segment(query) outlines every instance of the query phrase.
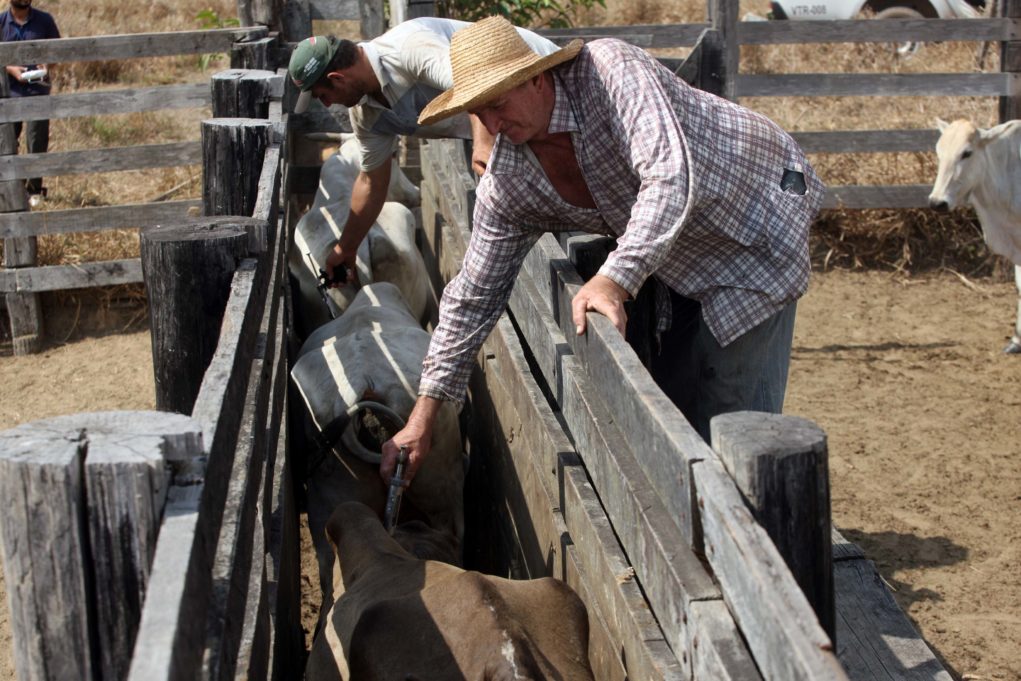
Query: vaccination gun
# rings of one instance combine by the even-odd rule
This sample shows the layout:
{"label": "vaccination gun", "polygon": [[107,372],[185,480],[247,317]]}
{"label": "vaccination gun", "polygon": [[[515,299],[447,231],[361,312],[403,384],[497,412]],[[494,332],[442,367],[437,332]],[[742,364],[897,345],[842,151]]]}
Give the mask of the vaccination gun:
{"label": "vaccination gun", "polygon": [[384,513],[384,527],[389,535],[393,536],[396,525],[405,484],[404,473],[408,459],[407,446],[401,446],[394,474],[389,483],[389,490]]}
{"label": "vaccination gun", "polygon": [[338,317],[336,305],[329,295],[327,290],[334,285],[340,285],[346,283],[348,276],[348,271],[346,266],[342,264],[338,264],[334,269],[334,276],[331,280],[327,275],[326,270],[317,266],[310,253],[306,253],[307,258],[313,271],[319,270],[317,288],[321,297],[329,312],[332,320]]}

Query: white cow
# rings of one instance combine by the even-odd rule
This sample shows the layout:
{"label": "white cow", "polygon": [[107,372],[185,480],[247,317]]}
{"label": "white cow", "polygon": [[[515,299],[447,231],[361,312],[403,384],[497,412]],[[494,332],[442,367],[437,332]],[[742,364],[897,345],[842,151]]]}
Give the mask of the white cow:
{"label": "white cow", "polygon": [[[297,282],[300,304],[296,316],[300,335],[305,335],[328,321],[332,315],[317,288],[319,269],[325,269],[326,258],[341,233],[349,213],[351,193],[359,166],[357,140],[349,140],[323,166],[319,188],[312,206],[297,224],[289,261],[289,270]],[[429,292],[428,276],[414,240],[415,225],[414,216],[406,206],[394,201],[387,201],[358,251],[357,270],[358,281],[362,284],[386,280],[398,286],[417,319],[424,320]],[[395,187],[394,179],[399,177],[406,187],[388,194],[388,198],[402,198],[413,206],[419,202],[418,191],[396,166],[391,179],[391,189]],[[341,313],[350,303],[356,292],[353,286],[348,285],[328,290],[333,314]]]}
{"label": "white cow", "polygon": [[[382,403],[406,421],[416,400],[424,356],[431,338],[409,311],[401,293],[392,284],[381,282],[363,287],[343,315],[314,332],[302,346],[290,375],[302,396],[319,431],[363,399]],[[325,596],[332,592],[331,574],[333,554],[325,538],[326,521],[337,504],[355,499],[382,513],[387,491],[378,473],[378,447],[361,447],[350,426],[339,448],[339,457],[327,456],[308,480],[309,525],[319,558],[321,587]],[[464,458],[455,404],[445,401],[434,429],[431,454],[404,495],[402,518],[421,519],[431,528],[449,534],[455,547],[463,535],[463,506]],[[368,448],[370,462],[358,458],[354,452],[365,454]]]}
{"label": "white cow", "polygon": [[[334,202],[340,198],[350,198],[350,193],[361,167],[361,152],[357,140],[352,137],[342,143],[338,151],[325,161],[320,171],[320,181],[314,201],[314,205],[323,205]],[[387,200],[402,203],[410,207],[414,207],[420,205],[420,191],[406,176],[395,158],[391,162],[391,174],[387,194]]]}
{"label": "white cow", "polygon": [[968,204],[974,207],[982,227],[984,239],[990,250],[1011,260],[1015,266],[1015,280],[1018,291],[1018,307],[1014,333],[1004,352],[1011,354],[1021,354],[1021,120],[1010,121],[988,129],[982,129],[965,120],[957,120],[952,123],[937,119],[936,123],[942,134],[937,143],[938,174],[929,198],[930,208],[946,209]]}
{"label": "white cow", "polygon": [[[396,202],[386,202],[374,224],[359,247],[357,261],[357,276],[361,285],[385,280],[397,286],[416,319],[424,320],[428,305],[430,286],[424,263],[415,243],[415,218],[408,208]],[[300,294],[300,332],[303,336],[330,320],[331,316],[317,288],[319,270],[325,268],[326,258],[340,234],[349,211],[349,203],[342,199],[330,204],[312,208],[301,219],[295,228],[294,243],[290,253],[289,270],[297,281]],[[328,289],[334,314],[338,314],[347,308],[358,291],[350,284]]]}

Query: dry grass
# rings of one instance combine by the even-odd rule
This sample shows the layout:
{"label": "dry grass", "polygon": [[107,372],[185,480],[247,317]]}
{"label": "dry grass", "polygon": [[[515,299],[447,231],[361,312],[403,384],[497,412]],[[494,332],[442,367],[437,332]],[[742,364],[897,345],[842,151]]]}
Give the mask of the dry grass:
{"label": "dry grass", "polygon": [[[996,273],[999,259],[987,255],[972,211],[940,215],[924,210],[825,211],[815,225],[813,251],[816,267],[881,267],[912,271],[947,266],[974,275]],[[748,98],[741,103],[766,114],[788,130],[929,128],[934,118],[968,117],[985,126],[996,122],[996,103],[992,98],[910,97],[760,98]],[[979,45],[971,43],[926,44],[914,58],[898,58],[889,46],[852,44],[788,46],[746,46],[741,53],[743,73],[964,72],[978,70]],[[231,0],[196,0],[131,4],[100,0],[87,3],[53,0],[39,5],[54,14],[65,36],[199,29],[199,11],[210,9],[225,19],[236,15]],[[48,178],[48,209],[144,202],[169,193],[165,198],[196,198],[200,193],[200,167],[190,167]],[[204,110],[177,111],[53,120],[50,150],[57,151],[198,139],[198,123],[210,112]],[[197,56],[57,65],[53,71],[57,93],[202,81],[227,63],[215,60],[203,70]],[[813,163],[827,184],[927,184],[935,176],[935,156],[931,153],[897,153],[891,154],[813,155]],[[705,21],[705,4],[695,0],[607,0],[606,7],[580,11],[574,20],[577,25],[622,25]],[[66,235],[40,238],[40,264],[55,264],[137,257],[137,230],[118,230],[92,234]],[[998,69],[998,56],[991,49],[981,68],[987,71]],[[742,3],[741,11],[765,12],[766,1]]]}

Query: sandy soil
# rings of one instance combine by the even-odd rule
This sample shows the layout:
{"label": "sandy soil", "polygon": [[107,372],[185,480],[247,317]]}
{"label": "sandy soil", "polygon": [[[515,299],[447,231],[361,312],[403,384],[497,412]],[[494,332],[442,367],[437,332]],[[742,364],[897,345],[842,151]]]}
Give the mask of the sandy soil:
{"label": "sandy soil", "polygon": [[[829,435],[834,522],[876,562],[898,600],[959,679],[1021,680],[1021,457],[1021,358],[1001,356],[1016,305],[1011,285],[981,280],[967,285],[951,274],[906,280],[877,272],[817,274],[798,312],[787,412],[816,420]],[[153,408],[150,345],[145,332],[90,339],[50,349],[42,355],[26,358],[0,357],[0,429],[47,416],[86,410]],[[0,678],[14,678],[5,594],[0,607]],[[303,578],[306,593],[314,592],[315,575]],[[315,607],[307,603],[308,620],[314,618]]]}

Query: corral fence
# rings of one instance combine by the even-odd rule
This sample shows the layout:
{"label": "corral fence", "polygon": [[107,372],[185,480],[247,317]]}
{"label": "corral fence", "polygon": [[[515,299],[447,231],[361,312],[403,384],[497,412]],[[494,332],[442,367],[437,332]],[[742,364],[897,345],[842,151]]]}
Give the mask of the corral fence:
{"label": "corral fence", "polygon": [[[136,259],[37,267],[37,237],[143,226],[180,220],[203,207],[201,200],[156,200],[142,204],[128,204],[49,211],[30,211],[23,181],[28,178],[144,170],[200,164],[203,156],[200,140],[158,144],[18,155],[14,122],[41,119],[54,119],[200,108],[216,104],[209,82],[28,97],[8,98],[9,86],[6,71],[0,78],[0,232],[4,242],[0,289],[5,297],[15,355],[39,351],[44,332],[44,319],[39,296],[41,292],[142,282],[140,261]],[[228,53],[237,68],[259,68],[258,59],[270,40],[266,26],[199,31],[74,38],[0,43],[0,64],[62,63]],[[214,110],[214,116],[232,113]]]}
{"label": "corral fence", "polygon": [[[7,509],[0,522],[20,678],[40,679],[297,678],[303,659],[297,560],[297,515],[286,387],[290,320],[285,254],[298,216],[292,196],[315,190],[308,169],[291,164],[311,125],[329,114],[287,115],[294,94],[275,68],[285,62],[286,48],[270,45],[260,70],[218,74],[214,88],[236,106],[233,116],[203,122],[204,216],[170,220],[143,230],[141,269],[150,292],[158,407],[175,411],[75,415],[28,424],[0,434],[0,486]],[[530,253],[506,314],[480,353],[471,384],[469,440],[473,461],[466,490],[478,562],[513,577],[557,576],[571,584],[589,607],[592,663],[599,679],[949,679],[859,550],[831,534],[825,434],[803,419],[742,413],[714,421],[713,449],[703,443],[647,375],[637,356],[606,320],[593,314],[586,337],[574,335],[568,301],[610,246],[602,239],[547,236]],[[470,233],[474,185],[459,142],[434,141],[421,146],[421,248],[438,290],[458,269]],[[705,83],[719,75],[708,58],[694,62]]]}
{"label": "corral fence", "polygon": [[[681,74],[690,82],[700,70],[708,74],[701,80],[704,88],[736,101],[743,97],[826,97],[971,96],[998,97],[1000,121],[1021,118],[1021,0],[1003,0],[998,3],[1000,17],[965,19],[886,19],[879,21],[739,21],[737,0],[708,0],[708,24],[626,26],[561,29],[540,31],[552,40],[563,43],[575,38],[615,37],[645,48],[695,47],[697,62],[689,61]],[[781,45],[835,43],[893,43],[908,41],[967,41],[999,43],[1000,72],[923,74],[856,73],[741,74],[740,49],[742,45]],[[919,152],[933,151],[939,133],[934,129],[800,131],[792,134],[807,153]],[[912,208],[928,206],[929,185],[847,186],[828,186],[824,208]],[[681,60],[665,60],[678,67]]]}

